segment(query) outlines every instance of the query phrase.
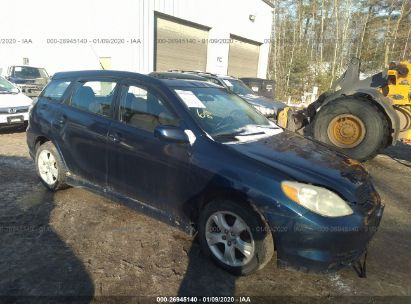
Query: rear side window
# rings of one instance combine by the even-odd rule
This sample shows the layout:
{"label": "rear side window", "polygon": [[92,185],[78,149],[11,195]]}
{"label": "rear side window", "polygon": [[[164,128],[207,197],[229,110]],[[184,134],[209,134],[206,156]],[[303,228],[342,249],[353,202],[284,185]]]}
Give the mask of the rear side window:
{"label": "rear side window", "polygon": [[58,102],[62,100],[63,96],[71,82],[70,81],[62,80],[51,81],[50,83],[45,89],[42,95],[42,97],[44,97],[54,101],[58,101]]}
{"label": "rear side window", "polygon": [[116,82],[104,81],[88,81],[83,83],[74,93],[71,98],[71,106],[72,106],[81,110],[100,115],[108,117],[111,115],[111,105],[113,101],[114,93],[116,86]]}

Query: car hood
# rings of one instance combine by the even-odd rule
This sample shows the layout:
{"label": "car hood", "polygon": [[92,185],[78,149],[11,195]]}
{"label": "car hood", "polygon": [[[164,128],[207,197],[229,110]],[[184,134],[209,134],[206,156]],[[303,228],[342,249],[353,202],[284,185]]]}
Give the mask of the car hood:
{"label": "car hood", "polygon": [[4,93],[0,94],[0,107],[2,108],[17,107],[30,106],[32,103],[32,99],[21,93],[15,94],[9,93],[11,94],[2,94]]}
{"label": "car hood", "polygon": [[253,105],[260,106],[271,109],[276,109],[276,110],[285,108],[287,106],[283,103],[278,101],[275,101],[265,97],[251,94],[246,94],[248,95],[239,95],[249,103]]}
{"label": "car hood", "polygon": [[303,137],[295,133],[285,131],[276,135],[264,138],[253,142],[231,143],[226,145],[236,151],[251,158],[259,161],[273,168],[282,172],[292,180],[326,187],[338,192],[349,201],[356,202],[355,192],[369,179],[369,174],[360,163],[324,146],[324,145]]}

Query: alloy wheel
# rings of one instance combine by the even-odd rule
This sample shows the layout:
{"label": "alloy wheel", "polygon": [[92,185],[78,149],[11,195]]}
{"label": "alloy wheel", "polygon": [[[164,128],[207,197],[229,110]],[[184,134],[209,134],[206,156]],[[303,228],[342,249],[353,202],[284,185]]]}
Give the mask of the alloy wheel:
{"label": "alloy wheel", "polygon": [[206,239],[209,249],[216,258],[228,266],[239,267],[246,265],[254,257],[255,249],[254,240],[250,229],[243,219],[234,213],[226,211],[219,211],[212,214],[208,219],[206,223]]}
{"label": "alloy wheel", "polygon": [[51,152],[47,150],[42,150],[39,154],[37,162],[39,173],[44,182],[51,186],[55,184],[57,181],[58,175],[58,171],[57,162],[55,158]]}

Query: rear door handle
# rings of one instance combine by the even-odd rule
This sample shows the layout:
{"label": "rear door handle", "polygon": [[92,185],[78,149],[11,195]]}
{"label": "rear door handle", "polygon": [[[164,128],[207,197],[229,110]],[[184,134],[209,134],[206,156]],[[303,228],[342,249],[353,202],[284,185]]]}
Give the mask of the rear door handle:
{"label": "rear door handle", "polygon": [[64,125],[66,122],[66,117],[64,116],[62,116],[60,117],[55,120],[54,119],[53,126],[56,127],[57,129],[61,129]]}
{"label": "rear door handle", "polygon": [[117,134],[109,134],[108,137],[109,140],[114,143],[119,143],[120,141],[119,135]]}

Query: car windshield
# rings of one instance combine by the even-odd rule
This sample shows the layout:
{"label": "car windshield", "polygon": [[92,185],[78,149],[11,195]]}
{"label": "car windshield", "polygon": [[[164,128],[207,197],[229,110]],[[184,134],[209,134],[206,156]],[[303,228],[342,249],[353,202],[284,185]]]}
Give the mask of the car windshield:
{"label": "car windshield", "polygon": [[229,92],[223,88],[205,87],[185,87],[176,89],[175,90],[176,93],[188,109],[192,116],[203,130],[215,139],[219,137],[232,137],[251,134],[264,134],[264,129],[273,128],[278,128],[277,126],[255,110],[252,106],[236,95]]}
{"label": "car windshield", "polygon": [[14,92],[16,89],[13,84],[8,81],[5,79],[0,77],[0,93],[7,93]]}
{"label": "car windshield", "polygon": [[251,89],[244,84],[241,80],[235,79],[224,79],[223,81],[226,83],[235,94],[242,95],[255,94]]}
{"label": "car windshield", "polygon": [[12,76],[16,78],[27,79],[46,78],[48,78],[48,75],[44,68],[38,68],[23,66],[15,66],[13,70],[13,74]]}

